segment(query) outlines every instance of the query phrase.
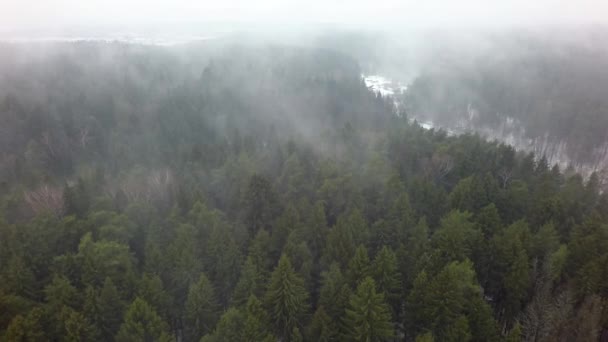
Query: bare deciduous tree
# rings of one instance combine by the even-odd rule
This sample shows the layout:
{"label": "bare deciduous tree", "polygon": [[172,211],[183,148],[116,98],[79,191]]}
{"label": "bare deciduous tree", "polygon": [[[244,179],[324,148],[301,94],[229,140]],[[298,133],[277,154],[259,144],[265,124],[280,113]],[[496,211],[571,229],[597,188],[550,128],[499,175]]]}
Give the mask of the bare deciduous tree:
{"label": "bare deciduous tree", "polygon": [[501,169],[503,170],[499,171],[498,175],[500,179],[502,184],[502,188],[505,189],[511,180],[513,175],[513,171],[509,169]]}
{"label": "bare deciduous tree", "polygon": [[33,191],[26,191],[24,194],[24,199],[27,204],[34,214],[39,214],[45,212],[51,213],[56,216],[60,216],[64,213],[63,190],[57,187],[46,185],[44,185]]}

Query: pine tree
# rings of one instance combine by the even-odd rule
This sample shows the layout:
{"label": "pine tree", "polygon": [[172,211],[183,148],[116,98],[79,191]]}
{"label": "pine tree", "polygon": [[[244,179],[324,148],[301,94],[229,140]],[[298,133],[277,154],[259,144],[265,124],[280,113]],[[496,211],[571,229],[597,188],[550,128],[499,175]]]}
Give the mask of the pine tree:
{"label": "pine tree", "polygon": [[360,245],[364,245],[368,243],[369,236],[369,232],[366,221],[358,210],[354,210],[348,215],[344,214],[339,217],[337,223],[330,231],[327,238],[326,249],[323,256],[325,265],[329,265],[333,262],[339,262],[343,268],[347,263],[354,255],[356,250],[356,246]]}
{"label": "pine tree", "polygon": [[235,239],[235,235],[231,227],[226,224],[216,224],[212,229],[206,245],[205,269],[210,278],[216,286],[216,294],[219,302],[226,303],[229,296],[238,280],[242,261],[242,256],[236,243]]}
{"label": "pine tree", "polygon": [[273,267],[275,261],[272,257],[271,252],[271,237],[267,230],[261,229],[263,230],[258,231],[249,246],[247,258],[250,258],[257,269],[261,278],[265,283]]}
{"label": "pine tree", "polygon": [[302,278],[298,275],[292,267],[287,256],[283,255],[280,259],[278,264],[272,274],[266,295],[266,303],[270,310],[271,317],[275,323],[275,328],[279,336],[283,338],[288,338],[308,308],[308,294],[304,286]]}
{"label": "pine tree", "polygon": [[380,341],[387,340],[393,337],[395,333],[391,320],[390,310],[388,306],[385,302],[382,294],[376,292],[374,280],[370,277],[366,277],[359,285],[356,291],[351,297],[344,320],[344,334],[347,339],[351,341]]}
{"label": "pine tree", "polygon": [[214,341],[220,342],[223,341],[241,341],[243,340],[242,336],[245,322],[244,323],[245,316],[237,309],[233,308],[229,308],[221,317],[213,333],[204,337],[200,340],[209,342]]}
{"label": "pine tree", "polygon": [[150,305],[140,298],[136,298],[127,309],[124,320],[115,338],[116,342],[145,342],[149,341],[168,342],[172,341],[167,323],[162,320]]}
{"label": "pine tree", "polygon": [[79,294],[77,289],[71,285],[70,281],[64,277],[59,276],[55,276],[50,284],[45,287],[44,291],[46,300],[48,304],[56,309],[60,310],[63,305],[68,306],[74,308],[79,305]]}
{"label": "pine tree", "polygon": [[257,296],[261,296],[264,289],[263,286],[263,280],[252,258],[248,257],[243,265],[238,283],[236,284],[232,299],[232,303],[237,306],[245,305],[251,295]]}
{"label": "pine tree", "polygon": [[261,302],[254,296],[250,296],[247,303],[245,311],[245,319],[242,337],[242,341],[247,342],[270,341],[277,341],[270,332],[271,330],[270,318],[268,314],[264,309]]}
{"label": "pine tree", "polygon": [[[477,283],[474,271],[470,261],[463,262],[453,262],[447,265],[434,277],[428,277],[425,271],[420,273],[414,282],[414,286],[407,300],[407,311],[410,316],[407,323],[410,330],[417,334],[427,331],[432,331],[439,341],[449,338],[474,338],[478,340],[495,337],[495,328],[489,308],[482,301],[481,289]],[[466,321],[466,325],[458,320],[462,317],[467,318],[467,313],[473,322]],[[471,324],[474,328],[475,336],[471,335]]]}
{"label": "pine tree", "polygon": [[367,250],[362,244],[356,249],[355,254],[348,264],[347,274],[348,278],[349,284],[354,288],[365,278],[371,275],[370,263],[368,255]]}
{"label": "pine tree", "polygon": [[397,250],[399,266],[403,279],[403,287],[407,290],[411,289],[413,283],[420,270],[424,267],[427,259],[429,240],[429,229],[425,219],[424,218],[419,220],[419,221],[407,234],[405,243]]}
{"label": "pine tree", "polygon": [[333,263],[329,268],[329,270],[322,273],[322,284],[318,301],[318,305],[325,307],[329,316],[336,322],[342,317],[346,306],[350,297],[350,289],[343,276],[339,266],[337,263]]}
{"label": "pine tree", "polygon": [[292,332],[290,336],[288,341],[291,342],[303,342],[304,340],[302,335],[300,332],[299,328],[296,326],[292,329]]}
{"label": "pine tree", "polygon": [[162,280],[159,276],[146,273],[142,276],[137,292],[138,296],[150,304],[161,317],[166,320],[168,317],[171,304],[170,305],[171,299],[169,295],[164,289]]}
{"label": "pine tree", "polygon": [[313,315],[312,320],[307,330],[307,340],[312,341],[325,342],[336,341],[339,336],[339,331],[338,327],[334,322],[331,317],[327,314],[323,306],[319,306]]}
{"label": "pine tree", "polygon": [[304,280],[306,288],[312,290],[313,288],[313,259],[312,254],[306,243],[300,236],[300,232],[294,230],[289,236],[287,243],[285,246],[283,253],[288,256],[292,265],[296,271]]}
{"label": "pine tree", "polygon": [[432,235],[431,243],[434,248],[433,269],[437,271],[441,269],[446,264],[453,261],[463,261],[472,256],[472,248],[479,240],[481,234],[470,220],[471,214],[465,212],[451,211],[448,215],[441,219],[441,227]]}
{"label": "pine tree", "polygon": [[472,338],[467,318],[463,315],[461,315],[448,326],[445,332],[442,340],[449,342],[466,342],[471,341]]}
{"label": "pine tree", "polygon": [[493,312],[491,306],[485,301],[483,297],[478,295],[471,297],[465,311],[468,319],[471,334],[474,341],[498,341],[500,335],[498,325],[493,316]]}
{"label": "pine tree", "polygon": [[68,307],[64,307],[60,314],[59,318],[62,322],[63,327],[62,336],[67,341],[91,341],[99,339],[99,332],[82,313],[76,311]]}
{"label": "pine tree", "polygon": [[433,334],[429,332],[422,334],[421,334],[417,336],[416,335],[415,342],[434,342],[435,339],[434,338]]}
{"label": "pine tree", "polygon": [[204,335],[211,332],[217,321],[220,309],[215,296],[215,291],[212,284],[208,279],[205,274],[201,274],[198,281],[190,286],[185,305],[185,329],[184,333],[187,340],[198,341]]}
{"label": "pine tree", "polygon": [[245,213],[244,214],[244,221],[253,237],[261,229],[268,229],[279,211],[279,205],[276,192],[274,190],[271,182],[266,178],[255,173],[250,179],[246,194],[244,200]]}
{"label": "pine tree", "polygon": [[409,294],[406,300],[406,307],[407,319],[405,323],[407,330],[416,333],[431,330],[433,325],[434,319],[436,314],[434,305],[432,305],[433,297],[430,288],[432,283],[427,273],[423,270],[418,274],[413,283],[412,289]]}
{"label": "pine tree", "polygon": [[14,317],[7,328],[4,336],[7,341],[42,342],[48,340],[43,320],[44,320],[44,310],[40,307],[36,307],[28,312],[26,316],[18,315]]}
{"label": "pine tree", "polygon": [[92,293],[88,293],[85,305],[85,311],[88,317],[96,317],[93,321],[99,329],[102,337],[105,339],[112,339],[118,330],[122,321],[124,306],[124,304],[117,289],[110,278],[106,278],[102,287],[98,295],[96,296]]}
{"label": "pine tree", "polygon": [[325,248],[326,241],[329,230],[327,226],[326,216],[323,202],[316,202],[311,215],[307,222],[306,230],[307,232],[306,237],[315,261],[319,259],[322,252]]}
{"label": "pine tree", "polygon": [[395,318],[401,305],[400,299],[401,295],[401,275],[398,270],[397,259],[395,253],[388,247],[384,246],[377,254],[372,264],[371,271],[379,292],[383,293],[387,301],[391,305],[393,316]]}
{"label": "pine tree", "polygon": [[505,338],[505,342],[521,342],[522,340],[522,328],[519,322],[516,322],[512,329],[510,330]]}

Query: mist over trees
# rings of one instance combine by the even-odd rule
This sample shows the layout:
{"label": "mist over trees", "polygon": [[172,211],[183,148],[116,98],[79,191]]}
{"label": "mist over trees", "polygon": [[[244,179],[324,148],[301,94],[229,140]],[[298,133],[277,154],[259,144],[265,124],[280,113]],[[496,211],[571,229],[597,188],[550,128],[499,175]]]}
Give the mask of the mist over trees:
{"label": "mist over trees", "polygon": [[[426,130],[408,118],[408,111],[445,105],[421,94],[415,108],[396,108],[394,102],[366,89],[357,60],[336,49],[214,43],[177,46],[172,48],[116,43],[4,44],[0,47],[0,339],[5,341],[592,341],[608,326],[608,194],[603,191],[600,176],[566,172],[545,159],[475,135],[448,135],[444,130]],[[504,87],[498,75],[508,63],[480,72],[483,86],[472,80],[473,89],[488,92],[485,106],[495,106],[506,113],[512,102],[493,99]],[[433,90],[452,89],[442,74],[427,78],[426,74],[413,84],[413,94],[424,87],[416,83],[437,77]],[[545,81],[533,73],[525,73],[543,95]],[[542,117],[512,115],[531,125]],[[550,131],[568,124],[569,117],[546,129]],[[599,115],[601,106],[584,113]],[[560,76],[558,65],[546,68]],[[490,109],[479,120],[490,120]]]}
{"label": "mist over trees", "polygon": [[588,33],[576,39],[558,30],[553,37],[530,34],[500,36],[481,40],[479,46],[463,43],[441,44],[434,50],[438,56],[431,58],[432,62],[427,64],[413,81],[402,99],[412,115],[458,131],[471,130],[511,143],[518,147],[532,151],[564,166],[570,165],[587,173],[605,168],[608,162],[608,114],[608,75],[607,71],[608,52],[601,31],[595,37]]}

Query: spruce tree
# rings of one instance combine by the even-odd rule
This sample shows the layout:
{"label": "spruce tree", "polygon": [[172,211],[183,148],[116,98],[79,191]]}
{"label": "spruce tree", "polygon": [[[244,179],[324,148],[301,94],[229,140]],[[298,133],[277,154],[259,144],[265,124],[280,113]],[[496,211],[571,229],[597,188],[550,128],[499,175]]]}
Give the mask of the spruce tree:
{"label": "spruce tree", "polygon": [[387,301],[391,305],[394,318],[397,313],[401,305],[400,299],[401,295],[401,274],[399,273],[396,255],[389,247],[384,246],[377,254],[372,264],[371,272],[376,283],[378,292],[383,293]]}
{"label": "spruce tree", "polygon": [[219,308],[213,286],[205,274],[201,274],[198,281],[190,286],[185,305],[185,329],[184,333],[187,340],[198,341],[204,335],[210,332],[215,327],[219,314]]}
{"label": "spruce tree", "polygon": [[252,295],[248,299],[245,310],[245,319],[242,336],[242,341],[247,342],[270,341],[276,341],[276,338],[270,333],[271,327],[270,318],[259,299]]}
{"label": "spruce tree", "polygon": [[173,340],[170,335],[167,323],[163,321],[150,305],[140,298],[136,298],[128,308],[125,314],[124,321],[115,337],[115,341],[120,342],[146,342],[150,341],[165,342],[169,342]]}
{"label": "spruce tree", "polygon": [[95,324],[99,327],[101,334],[104,339],[110,339],[115,335],[119,328],[122,321],[124,305],[118,290],[110,278],[106,278],[97,298],[96,297],[96,302],[91,302],[94,298],[88,297],[89,302],[85,306],[85,310],[87,313],[94,310],[98,310],[97,321]]}
{"label": "spruce tree", "polygon": [[326,312],[323,306],[319,306],[313,315],[312,320],[307,330],[307,340],[312,341],[325,342],[336,341],[339,336],[339,330],[337,325],[332,319]]}
{"label": "spruce tree", "polygon": [[329,270],[322,273],[322,284],[318,301],[318,305],[325,307],[329,316],[336,322],[342,317],[346,306],[350,297],[350,289],[339,267],[338,263],[333,263],[329,268]]}
{"label": "spruce tree", "polygon": [[345,338],[350,341],[383,341],[388,340],[393,337],[395,333],[391,320],[390,310],[387,304],[385,303],[383,294],[376,292],[374,280],[370,277],[366,277],[359,285],[356,291],[351,297],[343,322]]}
{"label": "spruce tree", "polygon": [[347,275],[349,283],[354,289],[362,280],[371,275],[370,264],[367,249],[363,245],[359,245],[356,250],[355,254],[348,264]]}
{"label": "spruce tree", "polygon": [[251,295],[261,296],[263,291],[263,280],[261,275],[258,270],[258,268],[251,257],[248,257],[241,269],[240,277],[235,287],[231,300],[233,305],[240,306],[245,305]]}
{"label": "spruce tree", "polygon": [[303,280],[295,271],[286,255],[282,255],[278,264],[271,276],[266,296],[266,304],[269,308],[270,314],[275,326],[278,336],[287,339],[291,335],[293,328],[297,327],[302,317],[306,312],[308,308],[308,294],[304,286]]}

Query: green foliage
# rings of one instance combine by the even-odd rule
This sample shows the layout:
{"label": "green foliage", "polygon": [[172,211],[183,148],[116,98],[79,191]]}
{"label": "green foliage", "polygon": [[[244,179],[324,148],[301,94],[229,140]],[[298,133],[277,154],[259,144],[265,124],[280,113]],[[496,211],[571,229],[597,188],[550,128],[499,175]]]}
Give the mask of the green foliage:
{"label": "green foliage", "polygon": [[197,341],[204,335],[212,331],[218,320],[220,311],[216,297],[214,287],[208,279],[205,274],[201,274],[197,282],[192,284],[189,289],[187,298],[185,304],[185,328],[184,335],[189,340]]}
{"label": "green foliage", "polygon": [[421,334],[417,336],[416,335],[415,342],[434,342],[435,340],[432,334],[433,333],[428,332],[427,333]]}
{"label": "green foliage", "polygon": [[351,296],[348,307],[346,310],[343,322],[344,326],[344,334],[347,339],[351,341],[377,341],[388,340],[393,337],[395,333],[391,320],[390,310],[385,301],[382,293],[377,293],[375,287],[375,283],[372,278],[368,277],[361,281],[357,288],[356,292]]}
{"label": "green foliage", "polygon": [[396,254],[389,247],[384,246],[377,254],[371,266],[371,273],[375,281],[378,292],[383,293],[386,300],[392,307],[393,317],[398,313],[402,303],[400,299],[402,291],[401,280],[401,275],[399,272]]}
{"label": "green foliage", "polygon": [[272,328],[271,323],[271,318],[263,307],[262,302],[254,296],[252,296],[248,299],[245,311],[245,319],[242,338],[242,341],[248,342],[265,341],[273,341],[277,339],[271,335]]}
{"label": "green foliage", "polygon": [[168,341],[173,341],[168,331],[167,323],[162,320],[150,305],[140,298],[136,298],[127,309],[124,320],[114,340],[121,342],[134,341]]}
{"label": "green foliage", "polygon": [[269,229],[273,220],[277,215],[279,205],[277,196],[271,183],[264,177],[260,175],[255,174],[250,178],[249,183],[244,199],[244,209],[245,207],[244,221],[253,236],[261,229]]}
{"label": "green foliage", "polygon": [[319,297],[318,304],[326,308],[327,312],[333,321],[338,321],[342,316],[350,296],[350,289],[337,263],[333,263],[328,270],[322,273],[322,284]]}
{"label": "green foliage", "polygon": [[79,302],[79,294],[77,289],[71,285],[68,279],[59,276],[55,276],[52,281],[44,290],[45,294],[45,298],[48,304],[55,307],[68,306],[74,308],[78,306]]}
{"label": "green foliage", "polygon": [[234,308],[230,308],[222,315],[217,325],[215,330],[212,334],[204,336],[201,340],[210,342],[213,341],[242,341],[243,330],[244,326],[244,315],[238,310]]}
{"label": "green foliage", "polygon": [[252,258],[248,256],[242,268],[240,277],[237,283],[233,294],[232,301],[237,307],[245,304],[251,295],[258,297],[262,295],[264,288],[263,279],[259,271]]}
{"label": "green foliage", "polygon": [[134,261],[128,246],[123,244],[109,241],[94,241],[90,233],[81,239],[76,256],[77,262],[81,265],[81,283],[96,286],[100,286],[108,276],[116,286],[122,289],[132,288],[134,281]]}
{"label": "green foliage", "polygon": [[357,248],[353,257],[348,264],[347,272],[347,276],[348,282],[354,289],[362,280],[371,275],[371,264],[368,255],[367,249],[363,245],[357,246]]}
{"label": "green foliage", "polygon": [[445,217],[441,219],[440,228],[432,235],[431,242],[431,246],[435,249],[432,258],[433,268],[438,269],[449,262],[456,261],[462,261],[472,257],[473,249],[479,241],[480,237],[480,233],[471,221],[471,214],[464,212],[452,211]]}
{"label": "green foliage", "polygon": [[43,341],[47,341],[48,337],[47,337],[43,320],[44,320],[44,312],[42,308],[37,307],[29,311],[26,316],[19,315],[15,316],[7,328],[6,331],[5,337],[7,341],[30,341],[34,342]]}
{"label": "green foliage", "polygon": [[481,290],[478,284],[470,261],[463,262],[453,262],[445,266],[435,277],[431,278],[423,271],[414,282],[414,286],[407,299],[407,304],[412,316],[407,322],[414,332],[421,333],[425,331],[432,331],[438,339],[463,340],[496,340],[496,327],[489,308],[482,298]]}
{"label": "green foliage", "polygon": [[[523,122],[523,112],[507,105],[494,76],[484,69],[484,97],[469,98],[471,88],[479,89],[479,78],[468,79],[463,89],[424,75],[411,86],[406,106],[396,115],[393,100],[368,91],[355,61],[333,51],[282,47],[187,48],[177,59],[171,48],[89,43],[57,46],[58,59],[43,54],[34,62],[9,44],[4,62],[18,57],[20,68],[3,68],[8,74],[0,80],[8,95],[0,100],[0,339],[10,341],[182,340],[187,341],[330,341],[343,340],[472,341],[568,340],[593,341],[607,322],[604,305],[608,284],[608,200],[600,172],[585,177],[549,164],[548,160],[471,134],[460,135],[422,128],[406,116],[427,107],[438,113],[477,113],[479,120],[493,118],[498,107]],[[545,151],[564,150],[590,160],[602,152],[581,146],[596,146],[597,127],[571,126],[592,140],[569,146],[540,133],[537,125],[526,135],[547,137]],[[546,106],[528,97],[518,105],[539,112],[598,113],[595,108]],[[452,106],[442,107],[442,101],[424,102],[440,93],[460,97]],[[44,89],[34,97],[49,100],[44,106],[33,103],[30,89]],[[60,70],[61,83],[54,74],[43,70]]]}
{"label": "green foliage", "polygon": [[168,293],[165,291],[162,280],[158,275],[145,274],[143,275],[138,287],[137,296],[149,303],[154,309],[163,319],[167,319],[170,309],[171,303],[171,299]]}
{"label": "green foliage", "polygon": [[89,320],[81,313],[65,307],[61,312],[59,319],[63,322],[62,336],[64,340],[76,342],[80,341],[99,340],[99,332],[95,326],[91,324]]}
{"label": "green foliage", "polygon": [[98,291],[90,286],[85,290],[84,311],[86,316],[97,328],[104,339],[112,339],[120,327],[122,321],[125,305],[117,289],[110,278],[106,278],[102,288]]}
{"label": "green foliage", "polygon": [[315,341],[324,342],[334,341],[338,339],[339,333],[338,335],[339,330],[335,322],[326,312],[323,306],[319,306],[315,312],[313,316],[310,324],[307,330],[307,340]]}
{"label": "green foliage", "polygon": [[308,309],[307,301],[308,295],[302,279],[295,271],[286,255],[282,255],[278,264],[271,276],[266,295],[266,304],[269,310],[275,329],[279,336],[287,339],[298,324]]}

